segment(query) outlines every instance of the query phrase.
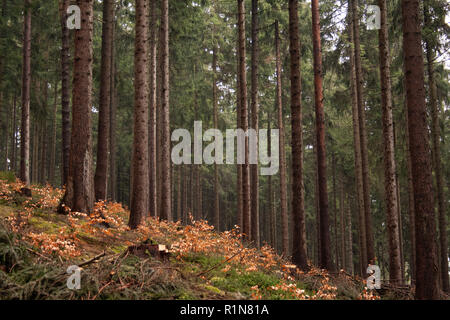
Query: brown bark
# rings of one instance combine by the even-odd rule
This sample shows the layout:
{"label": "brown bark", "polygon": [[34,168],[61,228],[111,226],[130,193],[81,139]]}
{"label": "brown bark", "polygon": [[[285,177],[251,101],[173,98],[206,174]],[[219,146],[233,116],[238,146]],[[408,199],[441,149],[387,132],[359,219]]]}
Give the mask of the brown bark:
{"label": "brown bark", "polygon": [[110,124],[111,81],[112,62],[111,58],[113,38],[114,18],[114,0],[103,0],[103,7],[102,39],[101,58],[100,93],[99,107],[98,128],[97,153],[97,160],[94,180],[95,186],[95,197],[97,201],[107,199],[108,167]]}
{"label": "brown bark", "polygon": [[[442,290],[445,292],[450,292],[449,281],[448,254],[446,211],[446,201],[444,191],[444,183],[442,171],[441,154],[440,146],[441,140],[441,135],[439,123],[439,111],[437,98],[436,85],[434,77],[434,69],[433,62],[435,58],[431,35],[426,35],[425,40],[427,64],[429,95],[429,105],[431,117],[432,155],[433,153],[433,167],[435,174],[435,182],[438,207],[439,239],[439,252]],[[424,1],[424,22],[426,27],[431,23],[430,10],[428,1]]]}
{"label": "brown bark", "polygon": [[349,196],[347,193],[347,197],[346,218],[346,225],[347,229],[346,236],[346,258],[347,264],[346,269],[348,273],[353,274],[353,250],[352,245],[353,247],[352,232],[352,221],[351,208],[350,203]]}
{"label": "brown bark", "polygon": [[61,66],[62,76],[61,81],[62,85],[61,92],[62,116],[62,185],[66,185],[68,180],[69,170],[71,138],[70,119],[70,99],[69,95],[70,85],[69,80],[70,82],[70,34],[66,24],[68,19],[67,8],[71,2],[70,0],[62,0],[60,3],[60,12],[62,36],[61,61]]}
{"label": "brown bark", "polygon": [[[359,235],[360,261],[360,274],[364,274],[365,270],[367,258],[366,236],[365,227],[360,227],[365,225],[364,197],[363,186],[363,177],[361,161],[360,135],[359,116],[357,99],[356,78],[355,63],[354,58],[355,56],[353,48],[350,51],[351,83],[352,114],[353,120],[354,152],[355,156],[355,170],[356,190],[358,209],[358,218],[360,229]],[[352,44],[353,42],[353,21],[351,21],[350,32],[350,38]]]}
{"label": "brown bark", "polygon": [[276,59],[276,77],[277,81],[276,90],[276,95],[277,117],[279,133],[279,155],[280,159],[279,163],[280,177],[280,209],[282,228],[282,251],[284,255],[288,254],[289,245],[288,224],[287,199],[286,167],[285,140],[285,134],[283,118],[282,89],[282,80],[281,67],[280,48],[279,25],[278,20],[275,23],[275,37]]}
{"label": "brown bark", "polygon": [[381,87],[381,96],[383,132],[384,160],[384,180],[386,215],[386,220],[388,236],[389,258],[389,273],[390,283],[394,285],[401,283],[402,279],[401,267],[400,236],[398,214],[398,203],[396,169],[394,139],[394,134],[392,108],[391,82],[390,69],[390,60],[386,0],[377,1],[381,11],[381,28],[379,31],[379,48]]}
{"label": "brown bark", "polygon": [[76,130],[72,130],[70,152],[70,163],[66,191],[63,201],[64,205],[77,212],[91,212],[94,202],[92,150],[92,121],[91,117],[92,95],[92,75],[93,53],[92,43],[93,33],[93,0],[78,0],[76,4],[80,7],[81,13],[81,29],[75,31],[75,46],[73,87],[72,96],[73,105],[72,112],[72,128],[76,128]]}
{"label": "brown bark", "polygon": [[[148,126],[149,86],[148,71],[149,73],[148,54],[149,47],[148,42],[149,21],[148,0],[136,0],[136,22],[135,31],[136,33],[135,42],[134,72],[135,76],[134,83],[135,88],[134,115],[133,162],[132,173],[132,191],[130,211],[130,217],[128,225],[133,229],[139,226],[148,213]],[[169,198],[169,207],[170,205],[170,196]]]}
{"label": "brown bark", "polygon": [[20,136],[21,144],[20,178],[26,185],[30,185],[30,109],[30,98],[31,76],[31,0],[24,0],[25,11],[23,37],[23,54],[22,77],[22,109],[21,132]]}
{"label": "brown bark", "polygon": [[114,44],[115,34],[115,22],[113,22],[112,39],[113,39],[111,49],[111,79],[110,77],[111,84],[111,88],[110,92],[111,96],[110,101],[110,136],[109,140],[110,146],[110,156],[109,163],[110,161],[109,172],[109,186],[110,199],[113,201],[117,201],[117,178],[116,155],[116,135],[117,107],[116,72],[115,48]]}
{"label": "brown bark", "polygon": [[314,74],[316,127],[316,140],[318,180],[321,238],[320,246],[321,258],[321,267],[329,270],[333,269],[331,257],[330,245],[330,228],[328,208],[327,174],[326,157],[325,130],[325,117],[323,104],[322,65],[321,40],[320,35],[320,17],[318,0],[311,0],[312,10],[312,23],[313,45]]}
{"label": "brown bark", "polygon": [[[246,55],[245,21],[245,5],[244,0],[238,0],[238,28],[239,50],[239,61],[240,105],[241,112],[240,113],[240,127],[245,133],[248,129],[247,88]],[[245,141],[245,160],[243,165],[242,163],[242,205],[243,227],[244,238],[247,240],[251,240],[251,218],[250,187],[249,183],[250,177],[248,147],[248,139],[246,136]]]}
{"label": "brown bark", "polygon": [[374,263],[375,256],[374,249],[374,238],[372,229],[371,206],[370,194],[369,175],[368,153],[367,146],[367,135],[365,115],[365,103],[363,95],[363,87],[364,83],[361,62],[360,37],[359,34],[359,19],[358,0],[351,0],[352,6],[353,31],[354,43],[354,58],[356,74],[356,82],[357,98],[359,122],[360,145],[361,151],[361,157],[363,180],[365,223],[367,258],[366,265],[367,267],[367,263]]}
{"label": "brown bark", "polygon": [[[408,185],[408,206],[409,226],[410,238],[411,252],[410,257],[411,279],[411,285],[415,284],[416,274],[415,276],[416,265],[415,267],[416,259],[416,247],[415,224],[414,196],[412,173],[412,166],[410,150],[409,143],[409,134],[407,129],[406,131],[406,145],[407,149],[406,154],[407,159]],[[405,112],[406,127],[408,128],[408,114],[409,113]],[[407,107],[406,104],[405,102],[405,107]]]}
{"label": "brown bark", "polygon": [[435,235],[436,229],[434,217],[434,205],[430,154],[427,127],[425,99],[423,56],[421,42],[419,0],[402,0],[403,48],[408,120],[409,140],[411,157],[414,198],[416,237],[416,290],[415,295],[416,299],[440,299],[438,266],[436,255],[436,239]]}
{"label": "brown bark", "polygon": [[54,87],[54,98],[51,127],[51,142],[50,153],[49,164],[48,177],[48,181],[51,185],[55,185],[55,176],[56,154],[56,141],[57,133],[56,122],[57,106],[58,86],[58,82],[55,82]]}
{"label": "brown bark", "polygon": [[306,234],[304,200],[303,175],[303,145],[302,122],[301,89],[300,64],[300,46],[299,31],[298,2],[295,0],[289,0],[289,36],[290,44],[289,48],[291,60],[290,62],[291,100],[292,152],[292,206],[293,228],[293,240],[292,253],[293,261],[300,269],[304,270],[308,269],[306,246]]}
{"label": "brown bark", "polygon": [[[213,74],[213,127],[218,129],[218,115],[217,94],[217,84],[216,80],[217,66],[217,47],[214,45],[213,52],[212,68]],[[217,163],[214,163],[214,205],[213,224],[216,230],[219,230],[220,223],[219,192],[219,186],[218,167]]]}
{"label": "brown bark", "polygon": [[150,98],[149,121],[149,210],[151,215],[155,217],[157,216],[157,176],[156,133],[156,118],[157,84],[156,86],[157,78],[157,45],[156,41],[157,27],[157,0],[150,0],[150,76]]}
{"label": "brown bark", "polygon": [[[259,104],[258,93],[258,75],[259,53],[258,35],[259,31],[258,16],[258,0],[252,0],[252,20],[251,31],[252,35],[251,70],[251,128],[255,129],[257,134],[259,126],[258,123]],[[258,164],[250,164],[251,176],[251,189],[250,193],[251,203],[251,239],[258,248],[260,245],[259,206],[259,185]],[[256,143],[257,147],[258,143]]]}
{"label": "brown bark", "polygon": [[169,99],[169,7],[168,0],[161,0],[161,18],[160,39],[161,59],[160,63],[161,67],[161,140],[161,195],[158,197],[161,201],[161,207],[160,218],[170,221],[172,220],[171,199],[171,190],[170,167],[171,160],[170,155],[170,122]]}

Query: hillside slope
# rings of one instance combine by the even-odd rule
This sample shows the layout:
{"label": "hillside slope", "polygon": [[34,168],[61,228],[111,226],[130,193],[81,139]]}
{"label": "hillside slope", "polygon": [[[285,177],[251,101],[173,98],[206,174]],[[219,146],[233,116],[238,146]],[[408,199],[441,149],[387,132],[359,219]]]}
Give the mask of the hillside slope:
{"label": "hillside slope", "polygon": [[[188,226],[148,218],[144,226],[132,232],[126,225],[128,211],[119,204],[102,202],[96,203],[94,213],[89,216],[68,210],[66,215],[56,214],[56,208],[64,191],[46,186],[31,186],[32,197],[23,196],[22,183],[2,174],[0,181],[0,299],[255,299],[379,299],[377,295],[364,290],[364,283],[344,273],[330,275],[313,267],[307,274],[300,271],[279,256],[268,246],[257,249],[242,243],[238,229],[218,233],[205,221],[192,221]],[[82,265],[81,289],[76,290],[67,289],[67,268],[72,265]],[[162,244],[169,249],[169,255],[153,250]]]}

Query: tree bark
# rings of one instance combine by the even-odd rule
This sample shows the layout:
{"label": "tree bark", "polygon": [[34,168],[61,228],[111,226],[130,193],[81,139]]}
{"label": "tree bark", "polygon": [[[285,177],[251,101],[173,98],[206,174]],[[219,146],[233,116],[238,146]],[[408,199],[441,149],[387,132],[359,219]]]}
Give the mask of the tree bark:
{"label": "tree bark", "polygon": [[440,299],[439,284],[438,265],[436,257],[436,239],[435,234],[436,230],[434,212],[434,205],[432,181],[431,162],[428,137],[425,101],[423,56],[421,42],[419,0],[402,0],[403,47],[408,119],[409,140],[411,156],[413,188],[414,193],[416,244],[416,290],[415,295],[416,299]]}
{"label": "tree bark", "polygon": [[157,85],[157,41],[156,37],[157,31],[157,0],[150,0],[150,76],[150,98],[149,121],[149,209],[151,216],[157,217],[157,174],[156,133]]}
{"label": "tree bark", "polygon": [[76,4],[80,7],[81,13],[81,29],[75,31],[75,45],[74,68],[73,86],[72,99],[73,103],[72,116],[72,127],[77,129],[72,131],[71,140],[69,174],[67,182],[66,192],[62,203],[74,211],[87,213],[91,212],[94,202],[94,191],[92,149],[92,121],[91,117],[92,97],[92,77],[93,49],[92,45],[93,39],[93,0],[78,0]]}
{"label": "tree bark", "polygon": [[300,46],[299,31],[298,2],[295,0],[289,0],[289,34],[290,44],[289,48],[291,60],[290,62],[291,100],[292,152],[292,205],[293,229],[293,242],[292,253],[293,261],[301,270],[308,270],[306,246],[306,233],[305,220],[306,222],[304,203],[303,172],[303,144],[302,121],[301,90],[300,63]]}
{"label": "tree bark", "polygon": [[62,85],[61,92],[62,116],[62,185],[66,185],[68,180],[69,170],[71,138],[70,117],[70,99],[69,95],[70,85],[69,80],[70,82],[70,34],[66,24],[68,18],[67,9],[70,4],[71,0],[62,0],[60,3],[60,12],[62,36],[61,61],[61,73],[62,71],[61,80]]}
{"label": "tree bark", "polygon": [[[240,128],[247,133],[248,127],[247,91],[246,53],[245,21],[245,5],[244,0],[238,0],[238,28],[239,50],[239,61],[240,105],[241,112],[240,113]],[[249,183],[250,177],[248,147],[248,139],[246,136],[245,141],[245,160],[242,166],[242,204],[243,228],[244,238],[247,240],[251,240],[251,214],[250,191],[250,187]]]}
{"label": "tree bark", "polygon": [[[255,129],[257,134],[259,129],[258,120],[259,106],[258,91],[259,45],[258,32],[259,34],[258,0],[252,0],[252,25],[251,29],[252,37],[252,45],[251,60],[252,64],[251,69],[251,128]],[[250,164],[251,176],[251,230],[252,240],[258,248],[260,245],[259,206],[259,185],[258,164]],[[258,140],[255,147],[258,148]]]}
{"label": "tree bark", "polygon": [[[212,68],[213,74],[213,127],[218,130],[218,116],[217,93],[217,84],[216,80],[217,66],[217,47],[218,46],[214,45],[213,52]],[[219,192],[219,186],[218,167],[217,163],[214,163],[214,207],[213,224],[216,230],[219,230],[220,223]]]}
{"label": "tree bark", "polygon": [[23,54],[22,77],[22,109],[21,132],[20,136],[21,144],[21,154],[20,177],[23,183],[29,186],[30,182],[30,108],[30,98],[31,76],[31,0],[24,0],[25,11],[23,37]]}
{"label": "tree bark", "polygon": [[313,44],[314,75],[316,126],[317,167],[318,173],[319,201],[321,238],[320,248],[321,256],[321,267],[328,270],[333,270],[331,255],[330,245],[330,228],[328,206],[327,174],[326,157],[325,130],[325,117],[323,103],[322,64],[321,42],[320,33],[320,17],[318,0],[311,0],[312,10],[312,22]]}
{"label": "tree bark", "polygon": [[356,73],[356,83],[359,125],[362,170],[363,178],[364,206],[365,218],[365,225],[367,257],[366,266],[368,262],[374,264],[375,255],[374,250],[374,238],[372,228],[371,207],[369,177],[369,170],[367,144],[367,135],[365,115],[365,103],[363,93],[363,84],[364,86],[363,74],[361,64],[361,60],[359,26],[359,19],[358,0],[351,0],[352,4],[353,32],[355,57],[354,57]]}
{"label": "tree bark", "polygon": [[101,59],[100,92],[98,126],[97,155],[97,165],[94,179],[95,187],[95,197],[97,201],[106,200],[107,196],[108,172],[109,143],[110,125],[110,113],[111,91],[112,61],[111,58],[113,38],[114,18],[114,0],[103,0],[103,7],[102,38]]}
{"label": "tree bark", "polygon": [[171,160],[170,155],[170,121],[169,98],[169,4],[168,0],[161,0],[161,22],[160,35],[161,47],[161,59],[160,63],[161,67],[161,121],[161,173],[161,193],[159,197],[161,200],[161,207],[160,218],[168,221],[172,221],[171,196],[171,190],[170,167]]}
{"label": "tree bark", "polygon": [[[149,86],[149,81],[148,77],[149,71],[148,57],[149,43],[149,39],[148,35],[149,29],[149,15],[148,0],[136,0],[136,27],[134,67],[135,81],[134,79],[135,93],[134,120],[133,159],[132,177],[133,185],[133,193],[131,199],[129,227],[133,229],[138,227],[142,223],[142,219],[146,217],[148,213],[148,126]],[[169,198],[169,207],[170,205],[170,196]]]}
{"label": "tree bark", "polygon": [[[366,233],[365,224],[364,198],[363,185],[363,177],[361,159],[360,134],[359,117],[357,98],[355,60],[354,50],[350,49],[351,87],[352,110],[353,124],[354,148],[355,160],[355,168],[356,190],[358,209],[358,218],[360,229],[359,235],[360,259],[360,274],[364,274],[367,260]],[[354,44],[354,37],[353,20],[351,20],[350,35],[351,43]]]}
{"label": "tree bark", "polygon": [[113,38],[111,49],[111,79],[110,77],[111,84],[111,88],[110,92],[111,96],[110,101],[110,136],[109,140],[110,146],[110,153],[109,180],[109,186],[110,199],[113,201],[117,201],[117,178],[116,155],[116,145],[117,137],[116,139],[117,117],[117,101],[116,78],[116,69],[115,48],[114,44],[115,36],[115,30],[116,26],[115,21],[113,21],[112,40]]}
{"label": "tree bark", "polygon": [[393,123],[390,66],[389,40],[388,35],[387,7],[386,0],[377,1],[381,11],[381,28],[379,31],[379,47],[381,86],[381,96],[383,127],[384,163],[384,181],[386,208],[386,220],[388,235],[389,259],[389,273],[390,283],[394,285],[401,283],[402,279],[401,267],[400,236],[398,216],[398,203],[396,170]]}
{"label": "tree bark", "polygon": [[[429,95],[429,105],[431,117],[432,155],[433,153],[433,167],[435,174],[435,180],[438,208],[439,238],[440,247],[439,245],[441,280],[442,290],[447,293],[450,292],[449,283],[448,254],[446,211],[446,201],[444,191],[444,182],[442,172],[441,153],[440,146],[441,136],[439,122],[439,109],[437,106],[437,98],[436,85],[434,77],[434,68],[433,64],[434,58],[434,49],[430,38],[431,34],[425,37],[425,41],[427,64]],[[431,24],[430,11],[428,1],[424,1],[424,21],[426,27]]]}
{"label": "tree bark", "polygon": [[276,93],[277,117],[279,133],[279,152],[280,162],[279,166],[280,170],[280,209],[282,228],[282,251],[284,255],[288,255],[289,244],[288,223],[287,200],[286,166],[285,141],[285,137],[283,117],[282,90],[282,80],[281,67],[280,48],[279,25],[278,20],[275,23],[275,37],[276,59],[276,80],[277,78]]}

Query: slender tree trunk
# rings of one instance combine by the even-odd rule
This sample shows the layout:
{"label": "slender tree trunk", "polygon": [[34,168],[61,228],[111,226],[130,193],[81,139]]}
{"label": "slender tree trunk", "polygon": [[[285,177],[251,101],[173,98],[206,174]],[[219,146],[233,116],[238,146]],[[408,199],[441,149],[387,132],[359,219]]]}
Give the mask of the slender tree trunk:
{"label": "slender tree trunk", "polygon": [[39,183],[44,186],[46,178],[45,171],[46,173],[47,155],[47,150],[48,146],[46,136],[47,138],[47,117],[48,111],[47,113],[48,107],[48,84],[45,80],[44,85],[44,98],[42,104],[43,118],[41,121],[41,131],[40,146],[39,180]]}
{"label": "slender tree trunk", "polygon": [[[217,95],[217,85],[216,81],[217,63],[217,48],[214,44],[213,53],[212,69],[213,73],[213,127],[218,130],[218,116]],[[218,167],[217,163],[214,163],[214,207],[213,224],[216,230],[219,230],[220,223],[219,194],[219,186]]]}
{"label": "slender tree trunk", "polygon": [[[444,182],[442,172],[441,154],[440,147],[441,136],[439,122],[439,109],[437,106],[437,98],[436,85],[434,77],[434,68],[433,64],[434,58],[434,49],[430,38],[431,34],[425,37],[428,79],[429,93],[429,103],[431,118],[432,153],[433,155],[433,167],[435,174],[435,180],[438,208],[439,236],[440,247],[439,245],[441,280],[442,290],[447,293],[450,292],[449,283],[448,253],[446,212],[444,188]],[[429,3],[428,1],[424,1],[424,20],[425,26],[429,26],[431,22]]]}
{"label": "slender tree trunk", "polygon": [[347,267],[347,271],[349,274],[353,274],[353,250],[352,229],[352,221],[351,208],[349,196],[347,193],[346,222],[347,231],[346,240],[346,255]]}
{"label": "slender tree trunk", "polygon": [[116,79],[116,71],[115,48],[114,44],[115,36],[115,29],[116,27],[115,22],[113,22],[111,54],[111,76],[110,81],[111,83],[110,88],[111,88],[110,92],[111,96],[110,101],[110,136],[109,140],[110,146],[110,156],[109,163],[110,161],[109,172],[109,181],[110,189],[109,187],[110,197],[112,201],[117,201],[117,179],[116,156],[116,132],[117,124],[116,126],[117,104]]}
{"label": "slender tree trunk", "polygon": [[17,95],[16,90],[14,90],[13,103],[13,115],[12,136],[12,144],[11,142],[12,150],[11,171],[16,172],[16,162],[17,162],[16,158],[17,152],[16,154],[17,148],[17,134],[16,136],[17,130]]}
{"label": "slender tree trunk", "polygon": [[67,27],[67,21],[68,17],[67,13],[67,9],[71,2],[70,0],[62,0],[60,3],[60,12],[62,36],[61,60],[62,80],[61,96],[62,112],[62,185],[66,185],[68,181],[70,156],[70,148],[71,144],[70,140],[71,136],[70,119],[70,99],[69,95],[70,85],[69,80],[70,82],[70,35],[69,30]]}
{"label": "slender tree trunk", "polygon": [[101,60],[101,71],[99,111],[98,124],[97,157],[97,165],[94,179],[95,187],[95,196],[96,200],[104,200],[107,198],[108,166],[109,147],[110,121],[111,84],[111,66],[112,62],[111,58],[113,38],[114,18],[114,0],[103,0],[103,7],[102,39]]}
{"label": "slender tree trunk", "polygon": [[168,0],[161,0],[161,26],[160,30],[161,52],[161,114],[162,120],[161,125],[161,166],[161,193],[159,197],[161,201],[161,209],[160,218],[170,221],[172,220],[171,197],[170,162],[171,164],[170,153],[170,121],[169,98],[169,5]]}
{"label": "slender tree trunk", "polygon": [[30,184],[30,129],[30,97],[31,75],[31,0],[24,0],[25,10],[24,26],[23,37],[23,54],[22,77],[22,109],[21,132],[20,136],[21,142],[21,155],[20,178],[26,185]]}
{"label": "slender tree trunk", "polygon": [[419,0],[402,0],[403,44],[408,120],[409,140],[411,157],[414,198],[416,233],[416,290],[415,295],[416,299],[440,299],[438,266],[436,255],[436,239],[435,235],[436,229],[435,221],[431,163],[427,127],[424,81],[424,72],[419,15]]}
{"label": "slender tree trunk", "polygon": [[[259,31],[258,14],[258,0],[252,0],[252,24],[251,31],[252,35],[251,70],[251,128],[255,129],[257,135],[259,126],[258,123],[259,104],[258,93],[258,75],[259,53],[258,35]],[[250,164],[251,176],[251,230],[252,240],[258,248],[260,245],[260,237],[259,214],[259,185],[258,164]],[[258,148],[258,141],[256,144],[256,148]]]}
{"label": "slender tree trunk", "polygon": [[157,41],[156,37],[157,31],[157,0],[150,0],[150,76],[150,98],[149,121],[149,209],[152,216],[157,217],[157,174],[156,133],[156,124],[157,78]]}
{"label": "slender tree trunk", "polygon": [[364,202],[366,237],[367,260],[364,264],[370,263],[374,263],[375,256],[374,249],[374,238],[372,228],[371,207],[369,177],[369,170],[367,144],[367,135],[365,115],[365,103],[363,95],[363,87],[364,83],[361,62],[359,27],[359,19],[358,0],[351,0],[352,6],[353,32],[354,42],[354,58],[356,73],[356,80],[357,100],[358,106],[359,126],[361,157],[363,180]]}
{"label": "slender tree trunk", "polygon": [[287,194],[286,171],[285,137],[283,117],[282,90],[282,80],[281,67],[280,48],[279,25],[278,20],[275,23],[275,37],[276,59],[276,77],[277,81],[276,90],[277,120],[278,120],[279,136],[280,178],[280,208],[282,227],[282,251],[284,255],[288,255],[289,243],[288,220],[287,203]]}
{"label": "slender tree trunk", "polygon": [[348,270],[349,261],[347,261],[346,250],[346,236],[347,238],[346,231],[345,217],[344,194],[344,177],[342,177],[338,180],[340,180],[340,184],[339,191],[340,192],[339,199],[340,222],[340,238],[339,236],[340,244],[339,242],[341,261],[340,268],[346,270]]}
{"label": "slender tree trunk", "polygon": [[[409,134],[407,129],[406,132],[406,145],[407,149],[406,153],[407,161],[408,183],[408,205],[409,227],[411,247],[410,263],[411,271],[411,284],[414,285],[416,278],[416,265],[416,247],[415,224],[415,220],[414,197],[413,183],[412,172],[412,166],[410,150],[409,141]],[[405,111],[406,128],[409,128],[408,121],[408,113]],[[406,104],[406,98],[405,101],[405,107],[407,107]],[[406,88],[403,90],[406,91]]]}
{"label": "slender tree trunk", "polygon": [[[241,109],[240,116],[240,128],[246,133],[248,129],[247,88],[246,55],[245,19],[245,5],[244,0],[238,0],[238,28],[239,50],[239,58],[240,108]],[[242,204],[243,226],[243,232],[246,240],[251,240],[251,214],[250,191],[250,186],[249,184],[250,178],[248,144],[248,138],[245,136],[245,160],[242,166]]]}
{"label": "slender tree trunk", "polygon": [[[149,87],[148,70],[149,66],[148,61],[148,46],[149,19],[148,0],[136,0],[136,27],[134,71],[135,77],[134,83],[135,89],[134,123],[133,156],[132,181],[133,181],[133,193],[131,199],[129,227],[133,229],[139,226],[148,213],[148,126]],[[169,198],[169,208],[170,206],[170,196]]]}
{"label": "slender tree trunk", "polygon": [[320,249],[321,255],[321,267],[329,270],[333,270],[330,247],[330,228],[328,208],[327,174],[326,159],[325,130],[325,118],[323,106],[322,64],[321,42],[320,35],[320,17],[318,0],[311,0],[312,10],[312,22],[313,44],[314,74],[316,125],[317,168],[318,172],[319,202],[320,217],[321,237]]}
{"label": "slender tree trunk", "polygon": [[289,34],[290,44],[289,48],[291,60],[290,62],[291,100],[292,152],[292,205],[293,229],[293,240],[292,253],[293,261],[300,269],[304,270],[308,269],[306,246],[306,221],[304,203],[303,172],[303,145],[302,122],[301,89],[300,64],[300,46],[299,31],[298,2],[295,0],[289,0]]}
{"label": "slender tree trunk", "polygon": [[57,105],[58,87],[58,82],[55,82],[54,87],[54,98],[51,127],[51,140],[50,155],[49,164],[48,177],[48,181],[51,185],[55,185],[55,176],[56,154],[56,142],[57,134],[56,129],[57,131],[56,124]]}
{"label": "slender tree trunk", "polygon": [[78,0],[76,4],[80,7],[81,15],[81,29],[75,31],[75,44],[74,71],[72,99],[73,103],[72,122],[72,128],[78,129],[72,131],[70,153],[70,167],[67,183],[66,192],[62,203],[74,211],[87,213],[91,212],[94,202],[94,191],[92,151],[92,121],[91,117],[92,97],[92,75],[93,53],[92,40],[93,42],[93,0]]}
{"label": "slender tree trunk", "polygon": [[[354,150],[355,158],[355,167],[356,189],[358,208],[358,218],[360,229],[359,235],[360,253],[360,273],[365,275],[365,270],[367,258],[366,235],[365,225],[364,197],[363,186],[363,177],[361,161],[360,134],[358,103],[357,102],[356,75],[354,54],[354,50],[350,49],[351,81],[352,112],[353,120]],[[351,43],[354,43],[353,36],[353,21],[352,19],[350,29],[350,35]]]}
{"label": "slender tree trunk", "polygon": [[401,250],[399,241],[400,237],[398,214],[398,203],[395,154],[393,121],[390,68],[390,60],[386,0],[379,0],[378,4],[381,10],[381,28],[379,31],[379,53],[380,61],[381,91],[383,130],[384,160],[384,170],[385,168],[384,180],[386,208],[386,217],[388,236],[389,258],[389,271],[390,283],[394,285],[400,283],[402,279],[401,270]]}

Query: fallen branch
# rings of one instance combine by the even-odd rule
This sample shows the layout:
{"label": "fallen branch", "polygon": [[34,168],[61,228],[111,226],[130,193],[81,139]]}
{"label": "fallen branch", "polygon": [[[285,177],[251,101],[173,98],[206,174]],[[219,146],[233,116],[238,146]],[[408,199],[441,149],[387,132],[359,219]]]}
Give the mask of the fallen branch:
{"label": "fallen branch", "polygon": [[88,265],[105,256],[106,254],[105,250],[104,252],[96,256],[89,260],[78,265],[79,268],[80,266],[80,268],[84,266]]}

